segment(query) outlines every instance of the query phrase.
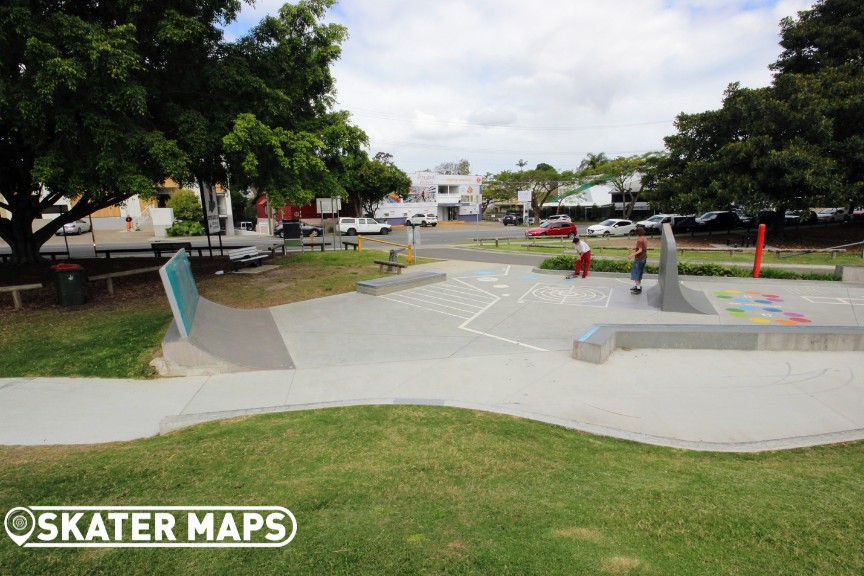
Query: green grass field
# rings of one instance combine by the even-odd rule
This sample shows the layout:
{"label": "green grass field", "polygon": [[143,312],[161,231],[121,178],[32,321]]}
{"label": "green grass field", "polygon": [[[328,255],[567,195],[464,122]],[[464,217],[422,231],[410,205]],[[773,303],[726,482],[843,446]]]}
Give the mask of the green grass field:
{"label": "green grass field", "polygon": [[545,424],[485,413],[435,407],[385,406],[293,412],[204,425],[153,439],[87,448],[0,448],[0,510],[22,505],[277,505],[289,508],[298,520],[295,541],[279,549],[81,549],[19,549],[7,539],[0,540],[0,573],[17,575],[162,574],[563,574],[736,575],[741,574],[860,575],[864,570],[864,506],[864,443],[752,455],[714,454],[666,449],[588,435]]}

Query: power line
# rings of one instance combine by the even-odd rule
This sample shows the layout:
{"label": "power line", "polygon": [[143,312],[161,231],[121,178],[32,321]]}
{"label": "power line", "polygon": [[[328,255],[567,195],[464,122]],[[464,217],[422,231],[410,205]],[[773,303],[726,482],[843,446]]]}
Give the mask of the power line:
{"label": "power line", "polygon": [[419,119],[413,114],[370,110],[359,108],[354,108],[350,110],[353,115],[391,121],[410,122],[418,122],[450,126],[463,127],[498,128],[523,131],[545,131],[560,132],[605,129],[612,129],[665,124],[672,124],[675,119],[599,125],[565,126],[526,126],[509,124],[475,123],[429,119]]}

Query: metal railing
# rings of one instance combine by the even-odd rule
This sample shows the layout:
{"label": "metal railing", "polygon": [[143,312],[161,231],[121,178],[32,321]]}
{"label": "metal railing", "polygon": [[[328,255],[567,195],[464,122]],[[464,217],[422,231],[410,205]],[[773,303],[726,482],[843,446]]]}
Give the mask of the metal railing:
{"label": "metal railing", "polygon": [[357,247],[358,251],[362,251],[362,245],[364,240],[371,242],[376,242],[388,245],[397,246],[407,250],[407,257],[409,263],[413,262],[413,254],[411,245],[403,244],[381,240],[360,235],[357,236],[358,245]]}

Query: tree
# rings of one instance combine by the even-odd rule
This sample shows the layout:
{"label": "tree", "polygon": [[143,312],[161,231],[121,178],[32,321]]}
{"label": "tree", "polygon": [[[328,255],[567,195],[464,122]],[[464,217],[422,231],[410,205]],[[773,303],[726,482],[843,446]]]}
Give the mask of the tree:
{"label": "tree", "polygon": [[[0,5],[0,205],[13,215],[0,220],[0,235],[12,248],[14,262],[36,262],[40,247],[61,225],[134,196],[154,196],[155,186],[169,177],[181,183],[198,182],[202,190],[217,183],[260,188],[276,201],[304,203],[319,195],[344,195],[342,182],[358,162],[355,155],[366,134],[349,124],[347,114],[331,113],[334,83],[328,67],[339,57],[345,28],[320,22],[333,0],[306,0],[282,7],[278,16],[265,18],[249,35],[232,44],[223,41],[221,25],[235,19],[241,0],[170,0],[47,4],[42,0],[18,0]],[[32,220],[65,196],[74,202],[72,209],[33,233]]]}
{"label": "tree", "polygon": [[680,114],[675,123],[678,133],[665,139],[668,157],[655,165],[656,187],[652,194],[661,203],[686,207],[714,208],[732,204],[755,210],[773,208],[780,212],[788,208],[859,203],[864,199],[864,105],[860,96],[864,91],[864,5],[846,0],[821,0],[813,9],[799,13],[799,20],[783,19],[781,26],[783,52],[772,68],[777,72],[770,87],[746,90],[733,82],[726,91],[721,109],[697,114]]}
{"label": "tree", "polygon": [[600,166],[610,161],[605,153],[601,152],[597,154],[589,153],[580,163],[577,172],[590,172],[595,171]]}
{"label": "tree", "polygon": [[621,195],[623,206],[622,215],[623,219],[629,219],[643,189],[642,179],[647,167],[656,160],[658,153],[652,152],[640,156],[618,157],[597,166],[589,171],[597,175],[592,178],[592,184],[607,183],[612,185],[613,189]]}
{"label": "tree", "polygon": [[400,198],[406,198],[410,191],[411,181],[409,177],[392,163],[392,155],[379,153],[373,160],[367,160],[355,173],[349,195],[351,202],[358,212],[357,216],[373,215],[381,201],[389,195],[394,194]]}
{"label": "tree", "polygon": [[501,202],[506,202],[515,197],[517,193],[518,189],[513,180],[506,177],[501,179],[491,173],[487,173],[484,177],[482,190],[481,207],[481,214],[483,214],[491,204]]}
{"label": "tree", "polygon": [[[236,0],[194,0],[180,4],[168,0],[140,3],[133,1],[120,8],[114,3],[72,3],[50,4],[40,0],[20,0],[0,5],[0,205],[12,214],[12,218],[0,218],[0,236],[11,246],[13,263],[37,262],[40,247],[63,224],[85,216],[98,209],[114,205],[135,194],[144,196],[155,193],[154,184],[172,176],[182,181],[189,177],[190,156],[175,141],[157,103],[169,100],[190,66],[204,66],[198,58],[222,35],[216,24],[233,20],[241,4]],[[32,221],[65,196],[77,203],[67,212],[34,233]],[[202,51],[184,52],[189,42],[203,44]]]}
{"label": "tree", "polygon": [[503,193],[506,190],[514,192],[510,197],[514,196],[517,190],[531,190],[531,210],[534,215],[539,216],[541,206],[547,202],[553,193],[557,191],[562,182],[572,182],[575,174],[571,171],[559,172],[549,164],[541,163],[532,170],[516,172],[504,171],[494,176],[495,188]]}
{"label": "tree", "polygon": [[435,167],[433,171],[440,174],[451,175],[468,175],[471,173],[469,160],[462,159],[457,162],[445,162]]}
{"label": "tree", "polygon": [[342,25],[320,23],[333,0],[306,0],[294,5],[283,5],[277,17],[265,17],[249,36],[239,41],[232,54],[239,64],[232,65],[233,80],[244,85],[238,88],[244,99],[257,104],[254,111],[238,113],[229,132],[222,140],[230,167],[233,185],[249,186],[266,195],[271,206],[303,205],[318,197],[344,197],[350,172],[361,167],[366,158],[361,148],[367,141],[366,133],[350,124],[347,112],[329,112],[333,102],[334,82],[329,67],[341,54],[340,44],[348,34]]}

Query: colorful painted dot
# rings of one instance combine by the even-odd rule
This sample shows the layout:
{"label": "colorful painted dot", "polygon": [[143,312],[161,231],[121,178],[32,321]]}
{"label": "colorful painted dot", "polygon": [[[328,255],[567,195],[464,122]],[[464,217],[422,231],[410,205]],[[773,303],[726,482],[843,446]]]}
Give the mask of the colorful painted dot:
{"label": "colorful painted dot", "polygon": [[778,313],[782,312],[782,310],[781,308],[777,308],[767,307],[763,309],[765,312]]}
{"label": "colorful painted dot", "polygon": [[770,294],[763,294],[764,297],[770,299],[779,299],[780,297],[776,295]]}
{"label": "colorful painted dot", "polygon": [[794,326],[799,324],[795,322],[790,320],[785,320],[781,319],[779,320],[775,320],[776,324],[784,326]]}
{"label": "colorful painted dot", "polygon": [[792,318],[800,318],[804,317],[804,314],[797,313],[791,312],[785,312],[784,315],[789,317]]}
{"label": "colorful painted dot", "polygon": [[731,290],[728,290],[724,291],[729,294],[739,294],[742,292],[738,290],[729,289]]}
{"label": "colorful painted dot", "polygon": [[747,311],[753,311],[758,309],[758,308],[754,306],[747,305],[745,306],[740,306],[741,309]]}
{"label": "colorful painted dot", "polygon": [[759,299],[761,300],[755,300],[756,303],[763,304],[772,304],[773,302],[769,300],[765,300]]}
{"label": "colorful painted dot", "polygon": [[746,318],[748,317],[746,313],[744,312],[730,312],[729,315],[733,317],[740,318]]}
{"label": "colorful painted dot", "polygon": [[744,310],[740,308],[727,308],[726,310],[729,312],[737,313],[741,313],[745,311]]}
{"label": "colorful painted dot", "polygon": [[747,291],[746,294],[755,295],[761,295],[761,293],[756,291]]}
{"label": "colorful painted dot", "polygon": [[771,320],[765,318],[759,317],[752,317],[750,318],[749,318],[751,322],[758,323],[762,324],[771,323]]}
{"label": "colorful painted dot", "polygon": [[811,320],[801,317],[796,317],[791,319],[794,320],[792,321],[799,323],[811,323]]}
{"label": "colorful painted dot", "polygon": [[722,299],[731,299],[732,297],[731,295],[719,294],[717,294],[716,297]]}

